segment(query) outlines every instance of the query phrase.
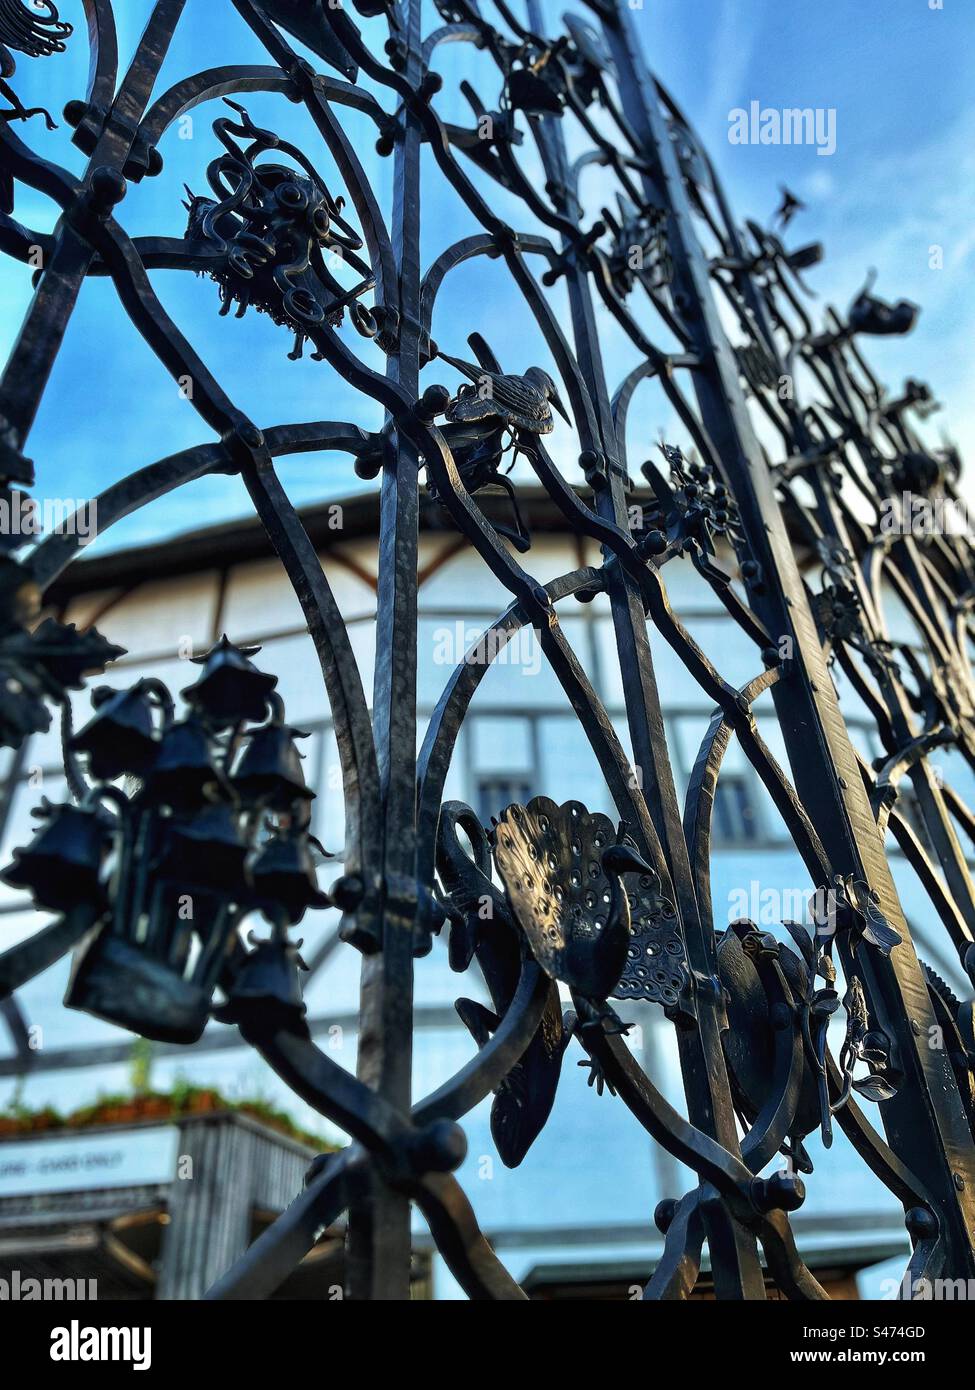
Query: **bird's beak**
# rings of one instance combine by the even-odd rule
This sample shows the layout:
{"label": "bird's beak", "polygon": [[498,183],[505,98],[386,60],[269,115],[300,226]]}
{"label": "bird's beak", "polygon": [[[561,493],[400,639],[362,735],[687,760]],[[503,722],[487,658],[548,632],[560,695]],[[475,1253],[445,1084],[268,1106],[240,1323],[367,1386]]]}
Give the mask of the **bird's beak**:
{"label": "bird's beak", "polygon": [[572,420],[565,407],[556,389],[553,384],[550,394],[550,400],[553,407],[560,414],[567,424],[572,424]]}
{"label": "bird's beak", "polygon": [[628,845],[621,844],[612,847],[615,872],[622,874],[633,873],[650,874],[656,876],[656,872],[637,850]]}
{"label": "bird's beak", "polygon": [[187,212],[191,210],[192,203],[195,198],[195,196],[192,191],[186,183],[184,183],[184,189],[190,202],[183,201],[183,205]]}

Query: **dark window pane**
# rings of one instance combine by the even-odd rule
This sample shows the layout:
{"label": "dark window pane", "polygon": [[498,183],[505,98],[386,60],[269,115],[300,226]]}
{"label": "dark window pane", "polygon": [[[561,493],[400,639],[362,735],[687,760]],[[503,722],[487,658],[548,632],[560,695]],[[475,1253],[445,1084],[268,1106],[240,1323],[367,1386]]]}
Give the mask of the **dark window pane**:
{"label": "dark window pane", "polygon": [[715,843],[754,843],[759,837],[758,821],[755,807],[751,799],[747,782],[744,778],[731,776],[720,778],[716,790],[713,815],[713,839]]}
{"label": "dark window pane", "polygon": [[531,789],[529,784],[521,778],[478,778],[475,808],[483,825],[490,825],[492,817],[498,816],[503,809],[515,802],[525,804],[531,797]]}

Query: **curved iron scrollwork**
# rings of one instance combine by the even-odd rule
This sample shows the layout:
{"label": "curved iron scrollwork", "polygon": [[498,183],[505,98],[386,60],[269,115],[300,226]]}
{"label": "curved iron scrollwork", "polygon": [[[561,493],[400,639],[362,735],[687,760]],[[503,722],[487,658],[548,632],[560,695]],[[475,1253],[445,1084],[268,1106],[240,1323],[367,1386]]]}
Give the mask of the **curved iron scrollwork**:
{"label": "curved iron scrollwork", "polygon": [[[111,0],[88,2],[91,85],[67,106],[87,168],[80,179],[33,151],[11,123],[29,114],[11,97],[12,49],[34,56],[58,52],[69,34],[54,8],[28,20],[17,0],[0,3],[3,90],[16,109],[0,115],[0,247],[31,265],[42,247],[43,271],[0,385],[0,471],[4,503],[18,506],[34,480],[24,450],[74,303],[87,276],[109,277],[138,331],[174,378],[194,380],[193,407],[219,441],[161,460],[109,488],[99,501],[102,527],[209,471],[241,477],[304,610],[322,669],[343,771],[347,839],[342,874],[326,894],[318,886],[296,742],[273,681],[226,639],[183,693],[186,712],[155,682],[94,696],[94,719],[76,734],[65,724],[70,802],[42,807],[38,835],[18,852],[5,880],[29,890],[56,921],[0,958],[0,988],[9,993],[67,951],[78,950],[67,1000],[150,1037],[197,1038],[210,1014],[231,1022],[301,1097],[353,1139],[342,1154],[315,1166],[304,1194],[211,1292],[215,1298],[269,1295],[316,1236],[343,1209],[358,1247],[352,1294],[406,1297],[410,1208],[416,1202],[462,1287],[478,1299],[524,1297],[484,1239],[454,1173],[466,1149],[458,1120],[493,1092],[492,1133],[504,1163],[516,1167],[540,1133],[554,1104],[563,1058],[575,1041],[596,1084],[698,1177],[693,1190],[662,1203],[664,1250],[647,1299],[687,1297],[705,1246],[719,1296],[764,1298],[766,1268],[788,1298],[825,1296],[795,1248],[788,1214],[801,1205],[812,1165],[803,1140],[836,1124],[905,1208],[913,1278],[975,1275],[974,1007],[920,965],[883,850],[888,828],[926,889],[975,989],[975,896],[962,839],[975,841],[975,818],[928,762],[948,744],[975,768],[975,688],[969,664],[975,565],[967,537],[918,533],[905,513],[905,493],[933,506],[956,499],[957,455],[925,445],[917,419],[933,397],[922,382],[892,400],[862,352],[863,338],[909,332],[917,307],[874,295],[871,282],[846,313],[810,319],[801,274],[821,258],[818,245],[789,250],[783,243],[799,201],[786,192],[774,230],[734,221],[705,148],[666,91],[645,67],[625,0],[594,0],[550,38],[540,0],[354,0],[349,8],[284,0],[233,0],[266,66],[208,68],[150,103],[186,0],[156,0],[135,56],[120,79]],[[459,730],[490,662],[519,631],[529,627],[572,706],[613,795],[620,822],[537,796],[487,829],[469,807],[441,800]],[[387,414],[379,432],[346,421],[260,426],[230,399],[156,298],[147,271],[183,268],[220,284],[221,313],[253,305]],[[377,642],[390,658],[380,665],[371,714],[341,614],[316,554],[274,471],[275,456],[320,449],[347,451],[362,477],[383,475]],[[743,921],[715,928],[709,884],[712,807],[733,736],[756,769],[819,892],[809,924],[786,922],[778,935]],[[37,623],[41,594],[78,548],[59,535],[14,554],[4,543],[0,738],[13,747],[120,653],[95,632]],[[460,662],[445,689],[416,758],[417,528],[421,475],[450,520],[512,597],[484,638],[482,660]],[[343,912],[342,938],[366,955],[358,1074],[353,1076],[316,1048],[303,1016],[301,961],[290,928],[326,902]],[[459,973],[477,962],[493,1007],[458,1000],[477,1054],[442,1087],[417,1103],[410,1092],[413,963],[448,922],[450,963]],[[448,275],[481,257],[498,260],[548,354],[506,373],[472,317],[464,328],[476,362],[450,355],[431,338],[439,291]],[[167,131],[185,110],[223,99],[235,114],[212,121],[223,152],[205,171],[209,194],[188,191],[186,236],[130,238],[114,212],[127,188],[163,168]],[[500,469],[520,453],[577,536],[597,542],[599,562],[542,584],[532,572],[517,487]],[[741,690],[672,611],[665,567],[690,560],[754,649],[757,676]],[[652,643],[667,643],[717,708],[680,805],[664,736]],[[561,624],[560,613],[601,593],[610,598],[633,765]],[[660,1004],[673,1023],[686,1087],[686,1115],[669,1103],[628,1047],[613,1000]],[[449,42],[475,45],[495,65],[494,110],[464,83],[476,130],[442,121],[436,63]],[[651,496],[635,491],[628,458],[627,421],[645,383],[662,392],[689,441],[641,468]],[[420,151],[481,229],[420,264]],[[333,194],[311,158],[246,113],[248,91],[302,102],[344,187]],[[343,122],[346,107],[374,123],[379,154],[393,158],[394,197],[388,225]],[[836,698],[840,670],[875,719],[884,757],[872,768],[854,751]],[[594,312],[601,302],[639,359],[616,391],[606,382]],[[62,211],[51,236],[13,220],[18,182],[52,199]],[[761,736],[752,705],[768,692],[793,770],[790,779]],[[556,409],[574,429],[579,476],[554,461],[545,445]],[[490,198],[492,181],[517,198],[544,233],[525,233],[502,219]],[[906,609],[920,639],[909,647],[890,640],[883,607],[890,591]],[[473,495],[499,483],[513,506],[514,526],[493,523]],[[384,372],[357,355],[345,319],[386,355]],[[582,195],[589,168],[600,169],[604,207],[594,220]],[[828,1037],[845,979],[846,1034],[835,1060]],[[445,362],[467,379],[456,393],[420,374]],[[574,121],[590,148],[570,164],[564,127]],[[244,942],[241,920],[260,912],[271,935]],[[289,44],[302,44],[341,77],[321,74]],[[525,167],[530,140],[545,172],[542,184]],[[819,558],[823,578],[799,568],[797,550]],[[899,813],[899,786],[911,780],[912,817]],[[723,299],[738,329],[733,343],[717,310]],[[945,1032],[945,1049],[926,1046],[930,1028]],[[856,1098],[876,1105],[884,1138]]]}

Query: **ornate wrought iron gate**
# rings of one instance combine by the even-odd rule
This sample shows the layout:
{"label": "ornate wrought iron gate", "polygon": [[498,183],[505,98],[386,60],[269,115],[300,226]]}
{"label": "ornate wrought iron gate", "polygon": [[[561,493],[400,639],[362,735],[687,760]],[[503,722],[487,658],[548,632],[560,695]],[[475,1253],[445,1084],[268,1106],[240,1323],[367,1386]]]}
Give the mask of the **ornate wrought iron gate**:
{"label": "ornate wrought iron gate", "polygon": [[[639,53],[635,14],[626,0],[599,0],[552,32],[553,6],[501,0],[233,0],[224,22],[248,25],[269,54],[266,65],[212,67],[155,93],[186,0],[157,0],[132,62],[120,78],[111,0],[83,0],[92,55],[89,92],[64,112],[90,164],[81,181],[34,152],[23,137],[13,54],[45,57],[71,38],[55,10],[0,0],[4,117],[0,139],[0,246],[36,271],[36,292],[0,385],[0,462],[10,510],[34,480],[24,449],[74,305],[88,275],[109,276],[132,321],[220,440],[142,468],[98,497],[101,528],[207,471],[239,473],[299,597],[317,649],[342,759],[348,829],[342,876],[328,893],[363,964],[358,1076],[347,1074],[315,1046],[305,1027],[292,925],[324,900],[314,880],[305,786],[275,682],[227,640],[205,657],[178,719],[171,693],[152,681],[97,701],[92,723],[64,740],[72,804],[44,808],[40,830],[5,873],[56,920],[0,960],[5,996],[71,948],[77,951],[67,1002],[155,1038],[198,1038],[213,1002],[297,1093],[353,1136],[351,1146],[314,1169],[304,1193],[212,1293],[228,1299],[272,1292],[324,1224],[348,1209],[351,1295],[407,1297],[412,1202],[420,1206],[444,1257],[472,1297],[524,1297],[484,1240],[453,1172],[463,1157],[462,1116],[493,1091],[492,1131],[504,1162],[517,1165],[547,1120],[569,1038],[653,1138],[697,1173],[698,1186],[657,1209],[666,1248],[645,1297],[682,1298],[693,1288],[706,1242],[719,1297],[764,1298],[766,1270],[791,1299],[826,1296],[799,1256],[788,1224],[811,1166],[802,1139],[836,1124],[905,1208],[914,1281],[975,1275],[975,1175],[972,1010],[918,962],[884,851],[890,831],[927,889],[933,911],[975,983],[975,894],[959,836],[975,839],[975,819],[927,757],[947,743],[975,767],[970,619],[975,572],[967,539],[914,529],[904,507],[955,500],[956,456],[926,447],[912,418],[931,398],[917,381],[891,399],[860,353],[862,337],[908,331],[917,311],[863,292],[846,316],[811,322],[801,276],[820,248],[786,249],[787,200],[778,230],[736,225],[706,151]],[[577,803],[510,806],[489,831],[442,792],[459,728],[491,660],[522,628],[532,629],[586,732],[623,820],[619,827]],[[218,281],[223,310],[260,309],[387,413],[381,432],[333,421],[260,428],[225,392],[157,300],[147,272],[160,267],[198,271]],[[370,710],[330,583],[275,473],[275,456],[324,448],[347,452],[361,476],[382,478],[377,646],[383,651]],[[819,892],[808,920],[779,932],[712,921],[708,850],[714,793],[732,737],[761,776]],[[416,758],[417,500],[425,483],[513,601],[449,681]],[[118,649],[38,615],[42,591],[76,556],[70,531],[4,557],[2,736],[15,747]],[[414,960],[446,928],[455,969],[479,964],[495,1008],[460,1003],[479,1050],[437,1093],[415,1102],[410,1083]],[[433,308],[446,276],[482,256],[501,261],[546,341],[555,371],[498,361],[473,318],[462,325],[474,362],[431,339]],[[191,196],[185,237],[128,237],[115,210],[130,186],[160,173],[169,130],[185,112],[223,97],[207,196]],[[575,532],[600,544],[604,561],[543,584],[533,576],[530,540],[502,466],[510,454],[526,459]],[[669,607],[665,567],[692,563],[754,647],[758,675],[741,690],[729,685]],[[717,706],[681,808],[669,760],[652,657],[667,642]],[[626,697],[632,766],[559,622],[560,611],[608,594]],[[687,1117],[668,1104],[626,1046],[611,999],[647,999],[667,1011],[679,1042]],[[625,442],[631,404],[645,381],[658,384],[694,446],[643,466],[650,493],[635,491]],[[423,147],[482,230],[420,265]],[[252,122],[240,99],[259,90],[304,104],[345,186],[337,195],[302,150]],[[475,44],[497,67],[496,109],[467,87],[470,127],[437,115],[449,44]],[[394,168],[393,217],[388,227],[342,120],[346,108],[366,114]],[[834,692],[834,663],[874,716],[886,758],[871,768],[854,751]],[[642,359],[615,391],[606,377],[596,320],[602,304]],[[566,477],[544,445],[564,396],[578,441],[579,480]],[[17,185],[41,191],[61,208],[51,236],[16,220]],[[793,780],[762,741],[751,706],[771,690]],[[891,641],[882,612],[888,590],[907,608],[921,638],[916,648]],[[596,163],[619,208],[591,222],[579,180]],[[495,213],[487,179],[518,200],[547,234],[524,233]],[[490,522],[477,493],[507,486],[513,525]],[[837,967],[845,980],[846,1035],[835,1061],[826,1034],[840,1002]],[[271,925],[268,939],[245,948],[237,924],[259,910]],[[469,383],[454,394],[435,382],[438,360],[459,368]],[[356,334],[383,349],[387,370],[376,372],[356,350]],[[541,156],[544,189],[526,171],[526,139]],[[325,73],[295,54],[294,37],[320,57]],[[883,1137],[853,1097],[877,1104]],[[567,127],[590,148],[570,161]],[[561,1017],[558,983],[570,991],[575,1011]],[[897,809],[906,778],[917,815]],[[760,1176],[780,1151],[786,1169]]]}

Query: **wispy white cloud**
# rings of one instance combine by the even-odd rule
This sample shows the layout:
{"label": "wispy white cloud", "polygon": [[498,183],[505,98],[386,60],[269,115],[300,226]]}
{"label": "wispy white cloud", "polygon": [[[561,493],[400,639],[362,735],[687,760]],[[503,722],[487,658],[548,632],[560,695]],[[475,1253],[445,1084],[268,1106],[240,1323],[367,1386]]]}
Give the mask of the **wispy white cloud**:
{"label": "wispy white cloud", "polygon": [[750,92],[749,79],[765,25],[768,0],[751,0],[746,7],[737,0],[719,0],[719,8],[713,23],[708,61],[698,91],[704,99],[701,113],[691,112],[692,119],[699,119],[708,130],[726,127],[729,111],[743,102],[743,93]]}

